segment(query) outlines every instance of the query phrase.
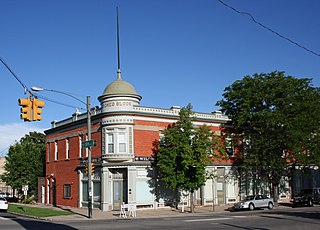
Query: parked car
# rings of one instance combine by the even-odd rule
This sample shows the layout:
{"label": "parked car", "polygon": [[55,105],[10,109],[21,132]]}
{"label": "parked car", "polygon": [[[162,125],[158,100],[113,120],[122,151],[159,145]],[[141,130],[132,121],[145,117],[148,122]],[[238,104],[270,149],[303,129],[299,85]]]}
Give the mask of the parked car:
{"label": "parked car", "polygon": [[8,208],[8,202],[5,198],[1,197],[0,198],[0,211],[5,211],[6,212]]}
{"label": "parked car", "polygon": [[0,197],[8,198],[13,196],[9,193],[7,192],[4,192],[0,191]]}
{"label": "parked car", "polygon": [[233,209],[236,210],[246,209],[253,210],[256,208],[268,208],[269,210],[273,209],[274,204],[273,199],[268,197],[265,195],[251,195],[246,197],[245,198],[245,199],[235,204],[234,203]]}
{"label": "parked car", "polygon": [[312,189],[302,189],[298,195],[293,196],[291,200],[292,204],[292,207],[303,206],[301,205],[313,206],[314,203],[320,203],[320,188],[314,188]]}

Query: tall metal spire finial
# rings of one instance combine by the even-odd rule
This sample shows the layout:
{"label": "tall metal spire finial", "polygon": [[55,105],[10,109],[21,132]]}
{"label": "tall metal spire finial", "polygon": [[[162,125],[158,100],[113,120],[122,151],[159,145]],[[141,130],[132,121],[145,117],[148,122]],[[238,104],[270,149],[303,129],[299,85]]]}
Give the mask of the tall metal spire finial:
{"label": "tall metal spire finial", "polygon": [[117,77],[118,81],[120,79],[121,81],[121,77],[120,62],[120,39],[119,24],[118,8],[119,7],[116,7],[117,23],[117,47],[118,63]]}

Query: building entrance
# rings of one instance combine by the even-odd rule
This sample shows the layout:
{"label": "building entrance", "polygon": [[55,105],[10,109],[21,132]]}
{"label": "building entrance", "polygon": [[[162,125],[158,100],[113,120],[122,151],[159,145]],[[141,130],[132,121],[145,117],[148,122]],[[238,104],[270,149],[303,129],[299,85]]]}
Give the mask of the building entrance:
{"label": "building entrance", "polygon": [[113,181],[112,184],[113,188],[112,192],[113,202],[112,208],[113,206],[113,210],[120,210],[122,202],[126,203],[128,202],[128,198],[127,179],[127,169],[125,168],[118,168],[116,169],[110,169],[112,176]]}

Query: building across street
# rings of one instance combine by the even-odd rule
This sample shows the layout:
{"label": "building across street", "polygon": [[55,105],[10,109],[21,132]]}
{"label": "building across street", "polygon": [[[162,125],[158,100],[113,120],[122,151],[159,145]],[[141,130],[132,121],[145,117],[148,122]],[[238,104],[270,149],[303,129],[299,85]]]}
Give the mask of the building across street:
{"label": "building across street", "polygon": [[[51,128],[45,131],[46,137],[46,177],[39,179],[39,202],[44,204],[57,205],[81,208],[90,206],[90,201],[92,196],[93,207],[99,209],[104,212],[121,210],[121,206],[133,204],[137,209],[148,208],[156,209],[172,205],[174,201],[174,193],[163,186],[157,181],[155,169],[153,165],[153,142],[162,139],[163,132],[169,125],[179,120],[180,105],[169,108],[150,107],[141,105],[142,96],[138,93],[133,85],[122,79],[118,57],[118,70],[116,79],[106,86],[98,98],[101,105],[90,109],[90,103],[87,113],[81,114],[78,110],[70,117],[60,121],[53,121]],[[216,159],[206,166],[206,172],[214,172],[214,176],[207,179],[205,185],[195,192],[195,204],[204,206],[209,205],[230,205],[235,203],[246,195],[255,193],[270,194],[268,181],[256,184],[255,177],[249,172],[238,173],[233,164],[236,160],[235,151],[228,151],[228,156],[223,159]],[[205,113],[194,111],[193,124],[198,127],[205,125],[215,134],[220,135],[230,120],[227,116],[218,111],[210,113]],[[290,200],[291,190],[288,179],[284,178],[280,190],[280,200]],[[303,174],[296,173],[292,187],[298,190],[305,183]],[[189,205],[189,194],[181,194],[182,206]]]}

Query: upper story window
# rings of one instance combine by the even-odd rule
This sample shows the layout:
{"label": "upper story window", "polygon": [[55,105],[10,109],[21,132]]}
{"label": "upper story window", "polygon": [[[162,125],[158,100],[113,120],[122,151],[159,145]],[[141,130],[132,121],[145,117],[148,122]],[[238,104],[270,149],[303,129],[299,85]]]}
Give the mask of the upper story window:
{"label": "upper story window", "polygon": [[54,160],[57,161],[58,159],[58,141],[55,141],[54,145],[55,143],[55,151]]}
{"label": "upper story window", "polygon": [[127,143],[126,138],[127,140],[125,130],[121,131],[118,134],[119,150],[119,152],[126,152],[126,147]]}
{"label": "upper story window", "polygon": [[233,156],[234,154],[234,146],[232,137],[226,137],[225,141],[226,143],[226,151],[229,157]]}
{"label": "upper story window", "polygon": [[79,157],[82,158],[83,156],[82,145],[83,139],[82,141],[82,136],[79,136]]}
{"label": "upper story window", "polygon": [[[88,157],[88,148],[85,148],[84,152],[85,150],[85,156]],[[86,141],[88,141],[88,135],[86,135],[85,138]]]}
{"label": "upper story window", "polygon": [[79,135],[79,158],[83,158],[88,157],[88,148],[82,148],[82,143],[88,140],[88,136],[86,134],[84,137],[81,135]]}
{"label": "upper story window", "polygon": [[70,146],[69,139],[66,139],[66,159],[70,159]]}
{"label": "upper story window", "polygon": [[164,130],[159,130],[159,140],[160,142],[163,141],[164,137]]}
{"label": "upper story window", "polygon": [[108,136],[108,153],[114,153],[114,133],[109,133],[107,134]]}
{"label": "upper story window", "polygon": [[108,129],[106,130],[107,134],[107,153],[127,153],[128,151],[128,132],[126,128],[114,128],[112,129]]}
{"label": "upper story window", "polygon": [[50,160],[50,151],[51,147],[50,149],[50,143],[47,143],[47,162],[51,161]]}

